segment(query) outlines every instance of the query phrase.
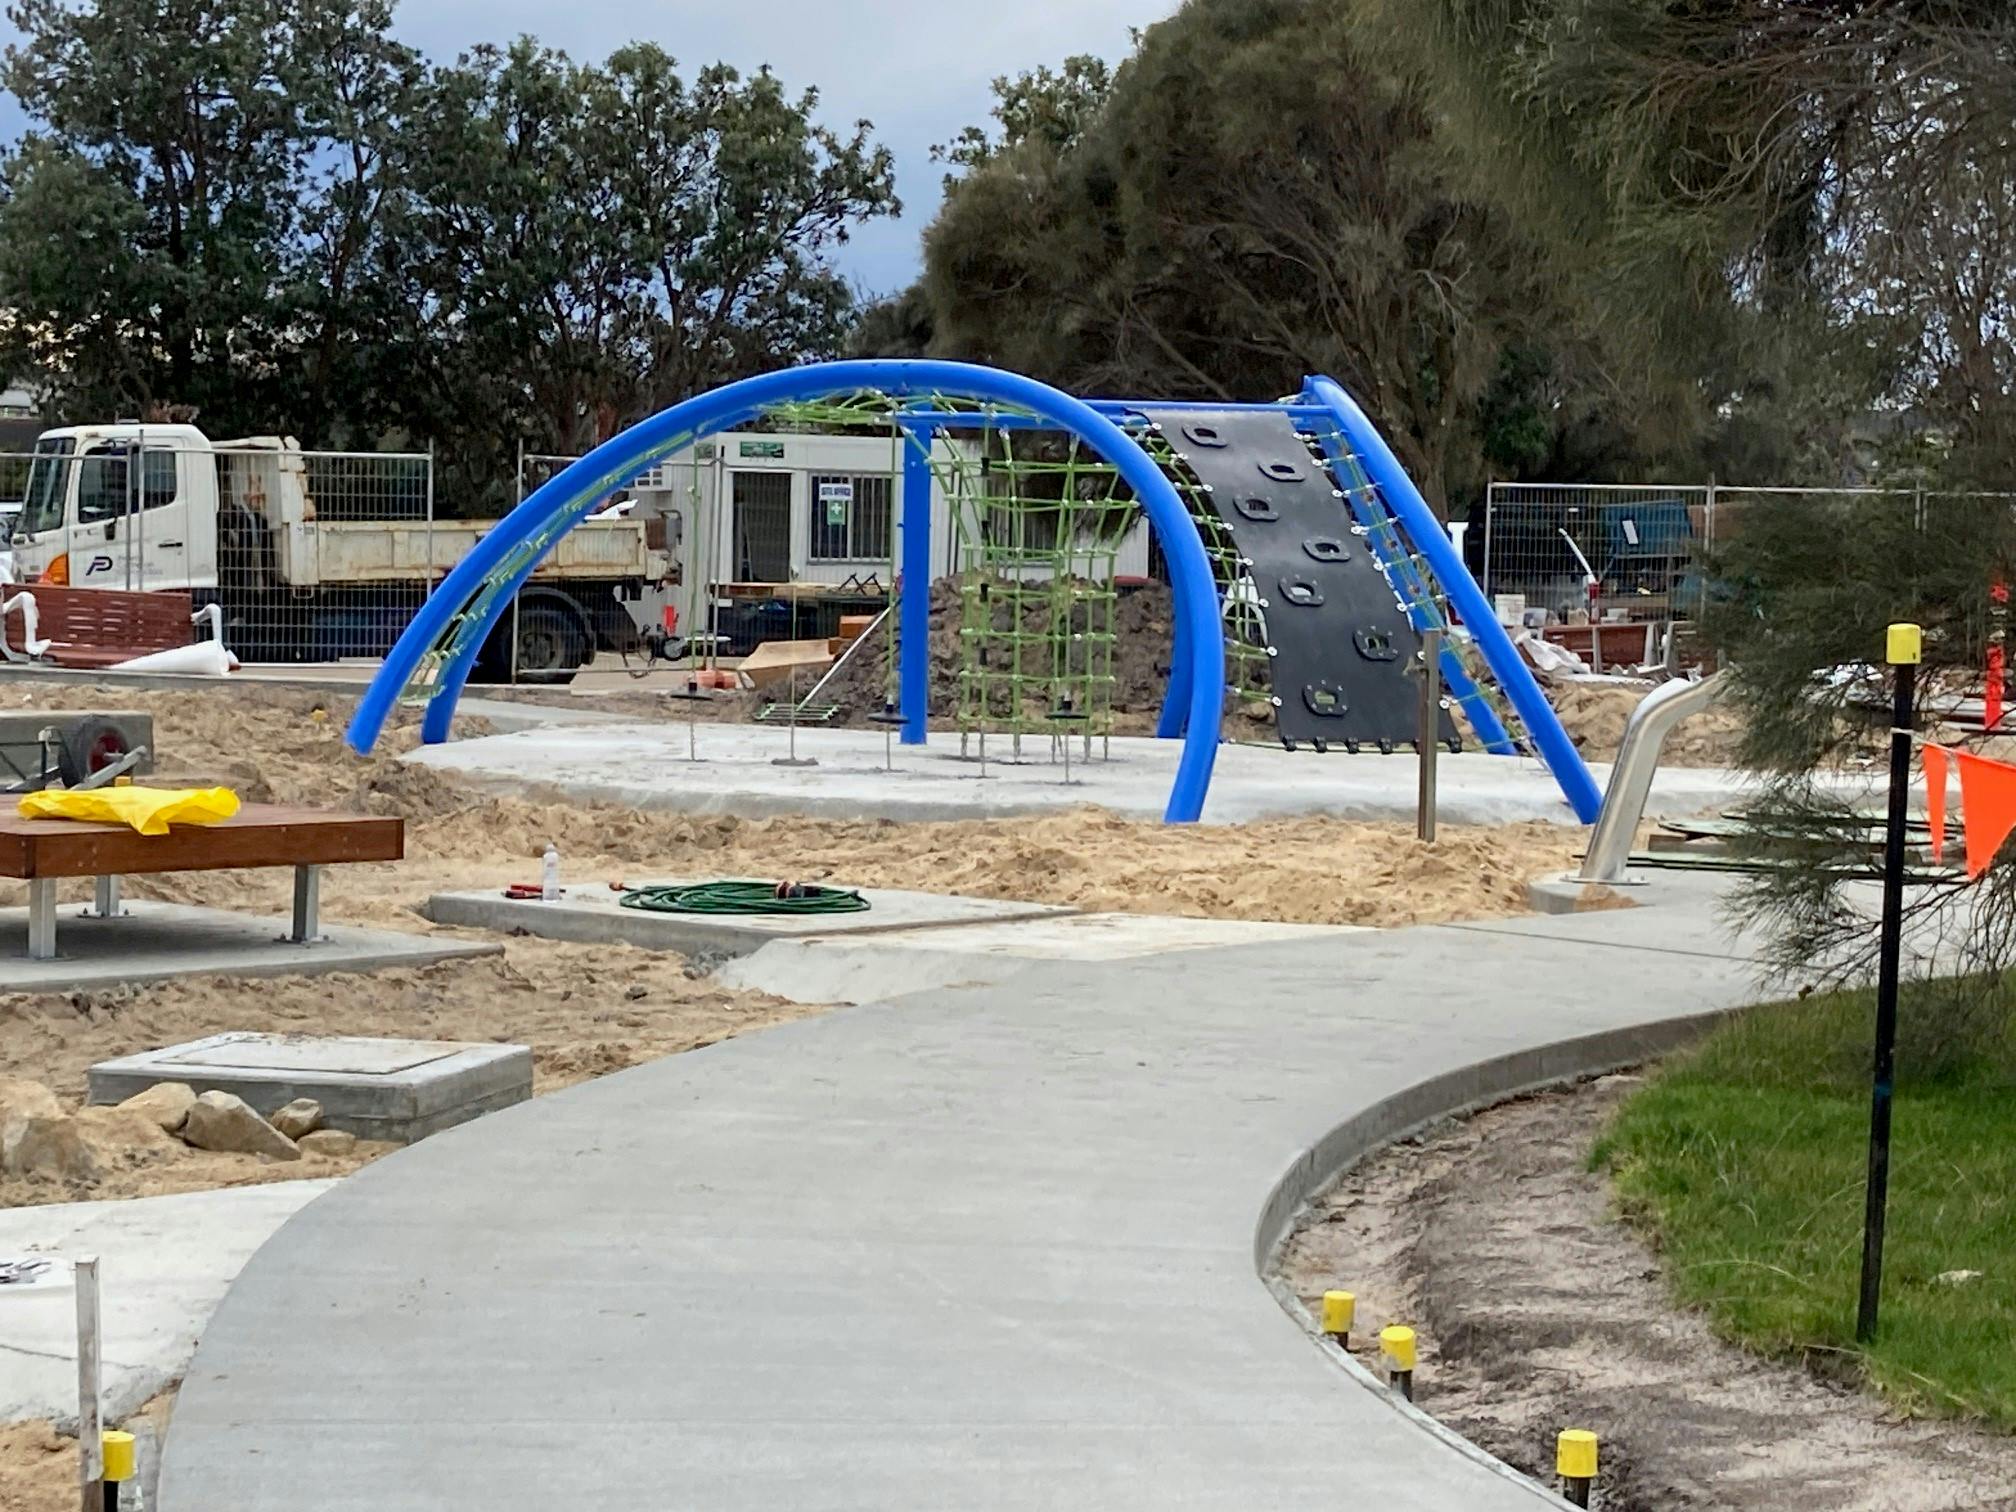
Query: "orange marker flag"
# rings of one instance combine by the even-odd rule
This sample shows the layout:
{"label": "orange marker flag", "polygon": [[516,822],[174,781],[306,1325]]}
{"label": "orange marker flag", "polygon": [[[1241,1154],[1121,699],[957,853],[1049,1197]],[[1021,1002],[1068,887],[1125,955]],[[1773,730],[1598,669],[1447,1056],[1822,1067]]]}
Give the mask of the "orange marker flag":
{"label": "orange marker flag", "polygon": [[1927,789],[1926,804],[1932,859],[1935,864],[1942,863],[1945,838],[1945,805],[1948,767],[1947,762],[1948,753],[1945,749],[1928,743],[1920,748]]}
{"label": "orange marker flag", "polygon": [[2016,766],[1961,751],[1951,752],[1959,773],[1964,814],[1967,872],[1970,879],[1978,878],[1990,866],[2011,832],[2016,829]]}

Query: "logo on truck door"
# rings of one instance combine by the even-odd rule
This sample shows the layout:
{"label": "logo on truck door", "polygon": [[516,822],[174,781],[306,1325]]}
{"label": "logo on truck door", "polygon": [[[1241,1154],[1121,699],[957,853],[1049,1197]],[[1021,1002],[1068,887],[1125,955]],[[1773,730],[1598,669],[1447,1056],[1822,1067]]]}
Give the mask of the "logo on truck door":
{"label": "logo on truck door", "polygon": [[86,576],[112,571],[114,560],[110,555],[100,554],[92,558],[86,570]]}

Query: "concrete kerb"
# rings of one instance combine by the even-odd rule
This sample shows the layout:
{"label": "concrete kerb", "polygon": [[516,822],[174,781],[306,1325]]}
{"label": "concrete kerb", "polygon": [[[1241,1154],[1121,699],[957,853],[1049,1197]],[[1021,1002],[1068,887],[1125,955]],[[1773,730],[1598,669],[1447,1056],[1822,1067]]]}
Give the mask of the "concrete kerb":
{"label": "concrete kerb", "polygon": [[[1692,1043],[1743,1008],[1687,1016],[1649,1025],[1602,1031],[1489,1059],[1425,1081],[1365,1109],[1342,1124],[1293,1162],[1269,1194],[1255,1232],[1254,1264],[1263,1283],[1316,1344],[1321,1337],[1319,1325],[1298,1296],[1275,1275],[1277,1257],[1291,1235],[1297,1218],[1315,1197],[1377,1151],[1439,1123],[1524,1095],[1644,1063]],[[1456,1453],[1532,1491],[1548,1505],[1571,1505],[1551,1490],[1493,1456],[1387,1386],[1347,1352],[1325,1347],[1321,1352],[1330,1363],[1396,1413]]]}

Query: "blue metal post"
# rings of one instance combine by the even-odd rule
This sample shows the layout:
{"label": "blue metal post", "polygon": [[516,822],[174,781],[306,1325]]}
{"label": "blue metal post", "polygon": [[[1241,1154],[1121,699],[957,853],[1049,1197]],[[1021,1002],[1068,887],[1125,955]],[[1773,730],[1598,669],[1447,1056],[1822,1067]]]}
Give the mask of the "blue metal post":
{"label": "blue metal post", "polygon": [[906,428],[901,521],[903,536],[898,627],[900,709],[904,717],[900,741],[905,745],[925,745],[927,738],[929,675],[929,615],[931,575],[932,473],[930,458],[936,427],[927,424]]}
{"label": "blue metal post", "polygon": [[1350,395],[1332,379],[1318,375],[1307,380],[1303,397],[1325,405],[1370,478],[1441,586],[1531,736],[1538,751],[1579,819],[1586,824],[1596,822],[1603,799],[1585,763],[1440,523],[1385,440]]}

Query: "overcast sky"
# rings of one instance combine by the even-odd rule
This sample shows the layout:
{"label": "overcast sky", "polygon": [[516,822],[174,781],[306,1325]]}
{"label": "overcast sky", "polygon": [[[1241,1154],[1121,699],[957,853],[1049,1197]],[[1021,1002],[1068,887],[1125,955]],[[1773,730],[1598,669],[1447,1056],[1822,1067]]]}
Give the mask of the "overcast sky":
{"label": "overcast sky", "polygon": [[[823,118],[838,129],[864,116],[897,158],[899,192],[907,208],[900,220],[874,222],[839,253],[842,270],[874,294],[904,286],[917,270],[919,239],[938,202],[941,170],[929,162],[929,147],[986,116],[989,80],[1087,51],[1117,62],[1128,51],[1130,26],[1143,26],[1174,11],[1178,0],[1009,0],[1005,3],[930,4],[922,0],[661,0],[657,5],[621,0],[401,0],[395,29],[402,38],[441,62],[478,41],[502,42],[526,32],[580,60],[598,61],[627,40],[655,40],[689,68],[721,59],[748,71],[768,62],[790,87],[818,86]],[[0,133],[13,137],[22,117],[12,97],[0,97]]]}

